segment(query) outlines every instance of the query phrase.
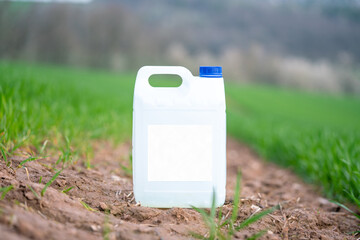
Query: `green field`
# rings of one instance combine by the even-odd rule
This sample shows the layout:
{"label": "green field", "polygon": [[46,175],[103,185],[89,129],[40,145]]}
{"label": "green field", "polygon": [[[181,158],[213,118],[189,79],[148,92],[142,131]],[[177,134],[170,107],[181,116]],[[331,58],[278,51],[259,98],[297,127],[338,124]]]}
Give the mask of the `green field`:
{"label": "green field", "polygon": [[[265,158],[292,169],[306,180],[320,186],[326,196],[343,201],[349,200],[355,203],[360,197],[360,138],[360,98],[348,96],[332,96],[324,94],[315,94],[258,86],[245,86],[228,83],[226,87],[228,122],[228,133],[249,144]],[[1,96],[0,113],[0,140],[1,148],[6,156],[11,155],[14,150],[21,146],[34,146],[40,152],[46,140],[48,149],[64,151],[71,144],[74,160],[80,159],[80,154],[91,152],[92,139],[109,139],[118,142],[131,137],[132,96],[135,78],[135,74],[119,74],[106,72],[42,65],[9,62],[3,61],[0,65],[0,92]]]}
{"label": "green field", "polygon": [[327,197],[343,201],[347,198],[359,205],[360,191],[360,98],[345,96],[333,96],[322,94],[313,94],[267,87],[243,86],[235,86],[227,87],[228,119],[228,130],[230,134],[248,143],[263,157],[293,170],[307,181],[319,185]]}
{"label": "green field", "polygon": [[124,74],[119,75],[96,71],[75,70],[68,68],[53,67],[42,65],[10,64],[3,61],[0,65],[0,87],[1,95],[0,128],[2,133],[1,142],[8,151],[19,144],[31,144],[39,149],[46,139],[51,146],[60,149],[65,147],[67,137],[73,146],[81,152],[87,151],[91,143],[90,139],[111,139],[117,142],[131,137],[132,96],[133,92],[133,80],[136,75]]}

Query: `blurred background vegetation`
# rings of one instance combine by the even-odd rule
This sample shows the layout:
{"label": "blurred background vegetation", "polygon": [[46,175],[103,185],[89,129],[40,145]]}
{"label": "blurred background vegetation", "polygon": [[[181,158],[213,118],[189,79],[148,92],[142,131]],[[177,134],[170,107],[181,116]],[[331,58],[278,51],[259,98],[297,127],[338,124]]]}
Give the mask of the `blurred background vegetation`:
{"label": "blurred background vegetation", "polygon": [[335,92],[360,92],[359,72],[360,52],[360,8],[358,0],[322,0],[318,1],[304,0],[230,0],[221,1],[211,0],[206,1],[176,0],[171,1],[161,0],[148,1],[138,0],[95,0],[86,4],[64,3],[53,3],[15,2],[6,1],[0,2],[0,54],[1,58],[48,62],[76,66],[111,69],[116,71],[135,70],[144,64],[173,65],[184,65],[195,72],[199,63],[224,66],[226,79],[245,82],[258,82],[314,90],[321,90]]}
{"label": "blurred background vegetation", "polygon": [[[0,1],[0,144],[3,159],[15,153],[17,148],[30,145],[38,149],[34,154],[39,153],[45,144],[56,149],[63,149],[71,145],[72,157],[82,159],[81,154],[91,152],[92,139],[130,140],[131,134],[132,94],[137,69],[144,65],[181,65],[191,69],[195,76],[200,65],[219,65],[223,67],[226,89],[228,121],[228,133],[247,143],[266,159],[274,161],[293,170],[307,181],[317,184],[327,197],[360,205],[360,58],[360,0],[227,0],[223,1],[207,0],[146,1],[142,0],[94,0],[89,2],[85,0],[72,2]],[[91,166],[87,158],[85,166]]]}

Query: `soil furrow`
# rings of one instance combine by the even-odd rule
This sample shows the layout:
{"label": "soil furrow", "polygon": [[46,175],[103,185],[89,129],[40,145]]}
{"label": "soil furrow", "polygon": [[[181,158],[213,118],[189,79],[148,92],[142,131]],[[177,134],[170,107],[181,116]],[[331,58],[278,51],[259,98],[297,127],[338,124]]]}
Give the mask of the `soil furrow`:
{"label": "soil furrow", "polygon": [[[132,180],[121,168],[122,163],[126,165],[130,150],[130,144],[125,144],[115,147],[106,142],[96,142],[94,148],[93,169],[87,169],[79,162],[64,170],[47,190],[42,198],[40,193],[45,184],[55,174],[45,166],[54,160],[39,160],[26,163],[24,168],[13,170],[24,158],[20,156],[12,157],[13,169],[6,167],[4,161],[0,161],[0,173],[1,187],[13,185],[14,189],[7,193],[4,199],[0,201],[0,239],[100,239],[107,235],[111,239],[191,239],[190,231],[205,235],[207,231],[199,214],[191,209],[161,209],[141,207],[135,203],[132,191]],[[357,239],[347,233],[359,229],[359,221],[319,194],[314,187],[304,183],[290,171],[264,161],[246,146],[228,138],[227,159],[227,196],[223,211],[225,216],[230,212],[237,172],[242,171],[241,205],[239,209],[239,222],[258,211],[281,203],[281,209],[267,216],[245,229],[235,234],[234,238],[244,239],[266,228],[268,233],[261,239]],[[67,194],[60,192],[69,187],[74,187]],[[42,183],[38,182],[42,176]]]}

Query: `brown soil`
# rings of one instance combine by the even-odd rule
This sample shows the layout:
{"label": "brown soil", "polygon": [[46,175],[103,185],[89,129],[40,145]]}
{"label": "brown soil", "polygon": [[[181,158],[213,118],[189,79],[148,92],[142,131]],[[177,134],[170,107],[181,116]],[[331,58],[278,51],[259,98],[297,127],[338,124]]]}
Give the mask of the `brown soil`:
{"label": "brown soil", "polygon": [[[82,164],[78,163],[64,170],[48,189],[41,199],[36,197],[29,187],[30,185],[39,196],[44,184],[55,174],[44,164],[49,164],[49,160],[38,160],[25,164],[26,168],[20,168],[15,171],[6,167],[3,160],[0,161],[0,186],[14,185],[15,189],[11,190],[0,203],[0,239],[101,239],[107,232],[109,239],[187,239],[191,238],[190,232],[196,232],[205,235],[207,231],[199,214],[191,209],[161,209],[141,207],[134,202],[131,178],[126,176],[119,164],[126,163],[130,148],[130,144],[123,144],[115,148],[107,142],[95,143],[94,168],[88,170]],[[267,234],[261,239],[357,239],[347,233],[359,229],[359,221],[354,217],[322,197],[310,186],[305,184],[289,171],[263,161],[247,147],[229,138],[227,153],[227,199],[223,211],[225,216],[230,212],[237,171],[241,170],[243,175],[242,184],[241,202],[238,221],[242,221],[257,211],[281,203],[281,209],[265,217],[244,230],[235,234],[234,238],[244,239],[264,229],[268,229]],[[17,156],[12,158],[12,166],[17,166],[24,157]],[[71,186],[75,187],[65,195],[61,190]],[[88,204],[95,211],[87,210],[81,202]],[[38,183],[41,175],[43,183]]]}

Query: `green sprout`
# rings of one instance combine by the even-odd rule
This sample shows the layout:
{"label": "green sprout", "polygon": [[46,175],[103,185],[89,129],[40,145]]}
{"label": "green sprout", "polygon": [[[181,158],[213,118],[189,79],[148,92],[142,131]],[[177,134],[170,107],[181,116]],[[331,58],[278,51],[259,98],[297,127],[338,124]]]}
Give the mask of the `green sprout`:
{"label": "green sprout", "polygon": [[[201,214],[203,220],[209,231],[208,237],[206,237],[197,233],[192,233],[192,236],[199,239],[213,240],[218,239],[223,240],[227,240],[231,239],[235,232],[245,228],[256,221],[278,209],[279,209],[279,205],[276,206],[253,215],[245,220],[239,224],[236,223],[238,216],[238,210],[240,202],[240,183],[241,175],[240,172],[237,176],[236,187],[234,197],[232,212],[231,216],[229,218],[225,219],[222,218],[222,207],[218,212],[218,217],[216,217],[216,194],[213,190],[212,199],[212,203],[210,213],[207,213],[204,209],[200,209],[196,207],[192,207],[193,209]],[[260,237],[265,234],[268,230],[263,230],[251,236],[249,239],[256,239]],[[227,232],[226,229],[226,225],[227,227]]]}
{"label": "green sprout", "polygon": [[64,169],[60,169],[62,170],[57,171],[53,177],[47,182],[41,192],[41,196],[45,196],[44,195],[47,189],[59,175],[62,171]]}
{"label": "green sprout", "polygon": [[0,188],[0,192],[2,193],[1,196],[1,200],[3,200],[8,192],[14,188],[14,186],[12,185],[9,186]]}

